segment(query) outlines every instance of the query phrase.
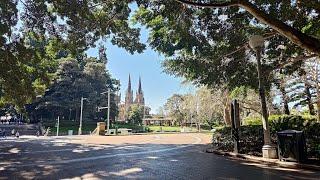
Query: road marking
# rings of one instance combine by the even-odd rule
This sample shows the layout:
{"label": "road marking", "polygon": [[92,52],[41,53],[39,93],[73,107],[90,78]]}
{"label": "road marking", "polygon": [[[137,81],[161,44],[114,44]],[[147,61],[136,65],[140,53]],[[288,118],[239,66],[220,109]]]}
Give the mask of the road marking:
{"label": "road marking", "polygon": [[105,155],[90,157],[80,158],[67,160],[53,161],[49,161],[45,163],[41,162],[42,163],[24,164],[13,164],[15,163],[10,164],[12,168],[13,167],[18,167],[37,166],[42,166],[51,165],[62,164],[75,163],[79,162],[96,160],[114,157],[127,156],[139,155],[153,153],[157,153],[170,151],[184,148],[192,146],[195,144],[199,144],[202,141],[201,138],[194,136],[190,136],[195,139],[197,140],[192,143],[193,144],[179,146],[177,147],[167,148],[155,150],[147,151],[136,152],[128,153],[121,153],[115,154]]}

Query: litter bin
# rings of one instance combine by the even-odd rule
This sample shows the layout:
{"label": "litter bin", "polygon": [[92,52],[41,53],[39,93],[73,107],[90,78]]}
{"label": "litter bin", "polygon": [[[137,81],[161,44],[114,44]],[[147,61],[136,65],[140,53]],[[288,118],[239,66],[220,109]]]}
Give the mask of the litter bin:
{"label": "litter bin", "polygon": [[278,156],[280,161],[289,161],[302,162],[306,160],[306,144],[304,135],[303,131],[291,130],[285,130],[277,133],[278,139]]}

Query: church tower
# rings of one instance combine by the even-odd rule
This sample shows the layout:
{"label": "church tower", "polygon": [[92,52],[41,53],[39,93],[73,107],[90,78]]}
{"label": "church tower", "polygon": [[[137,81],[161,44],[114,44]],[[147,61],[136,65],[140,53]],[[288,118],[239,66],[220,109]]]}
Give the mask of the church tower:
{"label": "church tower", "polygon": [[131,88],[131,78],[129,73],[128,89],[127,87],[127,89],[125,99],[125,106],[127,110],[133,103],[133,92]]}
{"label": "church tower", "polygon": [[135,104],[137,104],[143,106],[145,105],[144,95],[142,90],[141,77],[139,77],[138,91],[137,91],[135,100]]}

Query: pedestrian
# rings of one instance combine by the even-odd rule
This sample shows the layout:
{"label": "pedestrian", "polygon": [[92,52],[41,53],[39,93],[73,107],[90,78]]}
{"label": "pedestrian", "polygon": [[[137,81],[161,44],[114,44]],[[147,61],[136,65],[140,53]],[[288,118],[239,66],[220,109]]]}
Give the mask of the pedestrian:
{"label": "pedestrian", "polygon": [[16,132],[14,128],[13,130],[12,128],[11,135],[14,136]]}
{"label": "pedestrian", "polygon": [[19,132],[17,131],[16,133],[16,137],[19,138]]}
{"label": "pedestrian", "polygon": [[36,133],[36,136],[39,137],[40,133],[39,129]]}

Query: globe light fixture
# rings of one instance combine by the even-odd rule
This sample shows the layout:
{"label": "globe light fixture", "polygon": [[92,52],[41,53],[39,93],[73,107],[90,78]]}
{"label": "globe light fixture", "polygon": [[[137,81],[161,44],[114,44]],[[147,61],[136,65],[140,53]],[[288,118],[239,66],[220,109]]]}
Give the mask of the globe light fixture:
{"label": "globe light fixture", "polygon": [[264,44],[264,38],[262,36],[258,35],[254,35],[250,37],[249,42],[249,46],[255,51],[256,51],[261,48],[263,48]]}

